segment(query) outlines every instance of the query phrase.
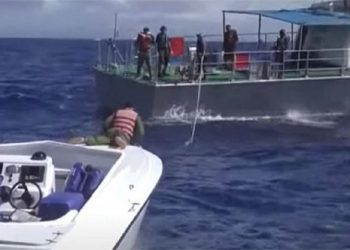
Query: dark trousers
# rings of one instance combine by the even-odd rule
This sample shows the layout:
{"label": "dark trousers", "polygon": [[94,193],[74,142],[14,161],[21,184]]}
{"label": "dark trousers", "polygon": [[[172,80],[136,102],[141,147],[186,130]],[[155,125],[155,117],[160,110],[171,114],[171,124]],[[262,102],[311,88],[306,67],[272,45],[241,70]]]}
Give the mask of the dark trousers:
{"label": "dark trousers", "polygon": [[278,64],[278,74],[277,74],[279,79],[283,78],[284,64],[284,52],[283,50],[281,51],[277,51],[276,53],[275,60]]}
{"label": "dark trousers", "polygon": [[[159,49],[158,51],[159,55],[158,60],[158,74],[160,77],[161,73],[163,75],[165,75],[168,66],[169,60],[169,56],[170,58],[169,51],[166,49]],[[163,64],[164,66],[162,70],[162,68]]]}
{"label": "dark trousers", "polygon": [[137,76],[140,76],[141,72],[141,68],[142,68],[144,62],[146,63],[147,69],[149,73],[150,78],[152,78],[152,74],[150,60],[150,53],[148,52],[141,52],[138,54],[137,71]]}
{"label": "dark trousers", "polygon": [[204,56],[203,61],[203,66],[202,63],[202,56],[203,56],[202,54],[198,54],[197,57],[197,72],[198,78],[201,72],[201,67],[203,67],[203,79],[206,79],[206,65],[205,67],[206,61],[206,56]]}
{"label": "dark trousers", "polygon": [[233,50],[231,51],[224,51],[224,58],[225,68],[228,70],[233,70],[234,58],[235,60],[234,56],[234,52]]}

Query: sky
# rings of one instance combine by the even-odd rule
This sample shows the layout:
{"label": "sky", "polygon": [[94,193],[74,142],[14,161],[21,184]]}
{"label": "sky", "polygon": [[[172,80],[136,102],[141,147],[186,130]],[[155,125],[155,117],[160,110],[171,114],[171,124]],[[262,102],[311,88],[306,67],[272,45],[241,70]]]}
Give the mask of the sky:
{"label": "sky", "polygon": [[[153,33],[158,33],[160,25],[167,25],[169,35],[192,35],[198,32],[214,34],[220,34],[222,22],[222,9],[248,10],[257,9],[283,9],[303,7],[307,7],[318,0],[0,0],[0,37],[82,38],[99,39],[113,36],[114,12],[118,13],[119,38],[132,38],[147,25]],[[257,18],[243,15],[228,18],[228,22],[240,32],[255,32],[257,27]],[[278,26],[271,26],[267,23],[263,23],[263,30],[270,31]]]}

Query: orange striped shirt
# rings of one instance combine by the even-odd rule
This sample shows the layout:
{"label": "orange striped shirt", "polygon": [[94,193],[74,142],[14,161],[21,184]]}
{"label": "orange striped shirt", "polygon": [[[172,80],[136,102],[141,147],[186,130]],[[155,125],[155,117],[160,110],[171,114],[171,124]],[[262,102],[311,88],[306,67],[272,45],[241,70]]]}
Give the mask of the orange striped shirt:
{"label": "orange striped shirt", "polygon": [[137,114],[133,109],[127,108],[126,109],[122,109],[118,110],[114,118],[113,124],[115,128],[117,128],[124,132],[131,138],[132,138],[134,129],[136,122],[137,118]]}

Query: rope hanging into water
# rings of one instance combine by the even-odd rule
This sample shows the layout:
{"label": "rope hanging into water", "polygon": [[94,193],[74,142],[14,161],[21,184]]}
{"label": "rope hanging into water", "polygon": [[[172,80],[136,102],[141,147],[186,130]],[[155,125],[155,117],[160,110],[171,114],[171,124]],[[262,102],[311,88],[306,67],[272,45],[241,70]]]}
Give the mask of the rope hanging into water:
{"label": "rope hanging into water", "polygon": [[205,54],[206,53],[205,48],[200,62],[200,73],[198,82],[198,86],[197,99],[195,115],[194,120],[192,126],[192,131],[190,139],[184,144],[187,146],[188,146],[194,142],[194,140],[196,129],[197,122],[199,115],[199,106],[201,95],[201,86],[203,74],[203,66]]}

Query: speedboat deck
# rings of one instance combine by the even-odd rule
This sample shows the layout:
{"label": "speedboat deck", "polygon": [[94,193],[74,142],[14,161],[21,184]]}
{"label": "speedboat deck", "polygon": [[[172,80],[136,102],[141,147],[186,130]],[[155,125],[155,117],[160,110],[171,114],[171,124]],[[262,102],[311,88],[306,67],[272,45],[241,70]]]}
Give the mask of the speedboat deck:
{"label": "speedboat deck", "polygon": [[[89,147],[48,141],[40,142],[8,144],[0,145],[0,249],[97,249],[111,249],[118,245],[117,249],[130,249],[135,241],[138,230],[130,230],[138,219],[142,220],[150,195],[158,182],[162,171],[162,165],[160,159],[154,155],[138,147],[129,146],[124,150],[113,149],[106,146]],[[129,233],[134,235],[130,237],[124,237]]]}

